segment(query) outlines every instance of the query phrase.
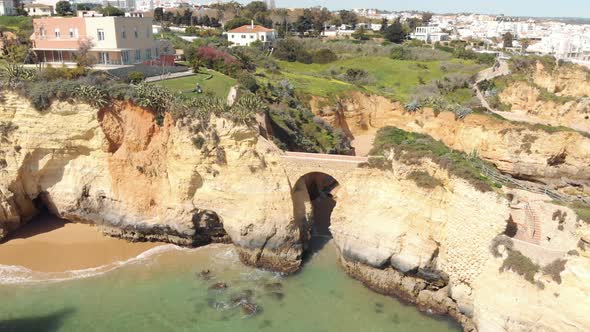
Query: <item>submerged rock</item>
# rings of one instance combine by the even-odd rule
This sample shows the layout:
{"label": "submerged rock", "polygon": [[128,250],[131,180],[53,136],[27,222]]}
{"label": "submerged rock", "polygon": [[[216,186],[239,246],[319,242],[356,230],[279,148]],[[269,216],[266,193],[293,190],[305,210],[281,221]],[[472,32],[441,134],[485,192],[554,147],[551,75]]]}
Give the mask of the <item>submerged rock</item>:
{"label": "submerged rock", "polygon": [[223,282],[219,282],[210,286],[209,289],[219,290],[223,289],[227,289],[228,287],[229,286],[225,283]]}
{"label": "submerged rock", "polygon": [[264,289],[268,291],[275,291],[282,290],[283,284],[279,282],[274,282],[272,283],[267,283],[264,285]]}
{"label": "submerged rock", "polygon": [[252,290],[248,289],[245,290],[231,295],[230,299],[231,303],[235,304],[246,303],[251,302],[252,297],[254,293]]}
{"label": "submerged rock", "polygon": [[206,269],[201,271],[196,275],[200,278],[204,280],[210,280],[212,278],[212,274],[210,270],[208,269]]}
{"label": "submerged rock", "polygon": [[243,313],[247,315],[252,316],[257,314],[261,312],[261,307],[253,303],[244,303],[241,305],[242,311]]}

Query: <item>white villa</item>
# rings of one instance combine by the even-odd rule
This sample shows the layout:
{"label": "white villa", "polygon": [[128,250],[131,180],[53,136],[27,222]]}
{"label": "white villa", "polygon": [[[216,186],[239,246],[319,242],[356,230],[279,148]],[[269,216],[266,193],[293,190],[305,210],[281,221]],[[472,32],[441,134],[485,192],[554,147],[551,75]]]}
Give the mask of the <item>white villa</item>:
{"label": "white villa", "polygon": [[24,9],[28,14],[30,16],[52,16],[54,12],[54,10],[53,6],[49,5],[41,4],[26,4],[25,6],[24,4]]}
{"label": "white villa", "polygon": [[425,27],[417,27],[415,32],[411,34],[411,38],[423,41],[428,43],[432,43],[437,42],[449,40],[449,34],[444,32],[437,26],[427,26]]}
{"label": "white villa", "polygon": [[262,26],[256,25],[255,26],[253,22],[249,25],[245,25],[229,31],[227,34],[229,43],[230,41],[235,46],[248,46],[252,43],[259,40],[264,43],[269,43],[276,39],[276,34],[274,29],[266,28]]}

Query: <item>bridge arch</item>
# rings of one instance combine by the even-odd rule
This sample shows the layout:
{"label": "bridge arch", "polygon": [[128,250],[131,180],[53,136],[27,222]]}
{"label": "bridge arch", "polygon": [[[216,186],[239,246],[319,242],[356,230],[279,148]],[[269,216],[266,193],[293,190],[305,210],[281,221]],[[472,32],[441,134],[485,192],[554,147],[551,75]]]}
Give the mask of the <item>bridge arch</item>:
{"label": "bridge arch", "polygon": [[[320,249],[331,237],[330,229],[332,212],[337,203],[337,192],[345,188],[347,179],[351,173],[361,165],[368,161],[368,157],[292,152],[285,152],[282,156],[282,164],[291,185],[291,196],[293,203],[293,214],[295,223],[299,228],[304,252],[312,253]],[[313,233],[317,236],[312,237]]]}
{"label": "bridge arch", "polygon": [[331,220],[331,214],[337,203],[337,198],[336,194],[340,186],[339,182],[332,175],[322,172],[313,171],[302,175],[297,180],[292,187],[292,196],[295,220],[299,226],[303,246],[305,252],[310,253],[316,252],[332,238],[330,230]]}

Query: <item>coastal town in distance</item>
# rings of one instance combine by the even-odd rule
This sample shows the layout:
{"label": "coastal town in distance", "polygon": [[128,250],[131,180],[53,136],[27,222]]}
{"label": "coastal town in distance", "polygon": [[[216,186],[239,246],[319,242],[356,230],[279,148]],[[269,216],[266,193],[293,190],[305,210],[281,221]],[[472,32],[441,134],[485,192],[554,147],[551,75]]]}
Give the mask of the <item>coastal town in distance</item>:
{"label": "coastal town in distance", "polygon": [[378,0],[271,0],[209,1],[161,0],[0,0],[0,332],[157,331],[258,331],[565,332],[590,332],[590,2],[535,0],[425,0],[421,2]]}

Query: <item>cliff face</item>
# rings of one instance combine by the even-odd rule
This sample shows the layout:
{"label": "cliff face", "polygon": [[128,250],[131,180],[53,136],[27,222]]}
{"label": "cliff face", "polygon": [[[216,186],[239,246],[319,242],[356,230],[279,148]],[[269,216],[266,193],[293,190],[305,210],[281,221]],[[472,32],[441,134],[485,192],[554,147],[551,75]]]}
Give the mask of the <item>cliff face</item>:
{"label": "cliff face", "polygon": [[[518,81],[512,83],[500,93],[499,97],[501,102],[510,106],[510,111],[520,115],[529,117],[541,123],[570,127],[581,131],[590,132],[590,98],[578,98],[562,102],[544,99],[541,96],[541,91],[537,87],[522,81]],[[586,85],[590,87],[590,82],[580,84],[580,86]],[[548,84],[544,80],[543,83]]]}
{"label": "cliff face", "polygon": [[579,97],[586,97],[590,96],[590,72],[586,69],[580,66],[570,65],[569,64],[561,65],[552,70],[548,70],[541,62],[537,62],[534,72],[532,76],[534,83],[546,89],[551,92],[566,96]]}
{"label": "cliff face", "polygon": [[[454,149],[468,153],[477,152],[480,158],[493,163],[502,171],[523,178],[532,178],[560,186],[567,186],[569,181],[589,187],[590,170],[587,166],[590,162],[590,138],[573,131],[553,131],[549,128],[534,127],[512,122],[499,120],[489,116],[474,114],[469,115],[463,120],[456,120],[453,113],[445,112],[436,115],[430,108],[415,114],[406,113],[398,103],[393,103],[382,97],[359,94],[350,95],[345,105],[331,105],[318,108],[318,103],[312,104],[316,106],[312,111],[336,127],[345,123],[353,137],[373,136],[378,129],[385,126],[394,126],[405,130],[427,134]],[[566,156],[563,160],[555,156]],[[559,159],[558,163],[550,162]]]}
{"label": "cliff face", "polygon": [[126,104],[120,104],[112,108],[99,110],[83,104],[56,103],[47,111],[40,113],[16,95],[6,94],[0,108],[0,122],[2,126],[0,189],[0,238],[36,214],[38,205],[46,206],[54,213],[67,219],[95,223],[102,226],[107,233],[136,240],[160,240],[186,245],[195,245],[212,241],[226,241],[226,233],[242,250],[243,258],[255,264],[263,262],[271,268],[280,259],[277,269],[292,270],[298,266],[301,248],[292,244],[298,241],[297,229],[291,229],[292,217],[290,186],[277,160],[278,154],[276,147],[258,136],[257,132],[244,126],[237,126],[222,119],[212,119],[205,130],[203,124],[174,122],[167,116],[162,127],[157,126],[151,112]]}
{"label": "cliff face", "polygon": [[[135,240],[157,240],[193,246],[216,241],[233,241],[245,263],[290,273],[299,268],[313,213],[305,181],[293,182],[282,153],[251,128],[214,118],[207,123],[166,118],[162,127],[155,124],[153,113],[126,103],[99,110],[83,104],[56,103],[41,114],[16,95],[6,94],[0,106],[0,238],[21,225],[43,208],[70,220],[97,224],[108,234]],[[334,174],[339,185],[335,191],[336,207],[332,214],[330,229],[341,254],[341,263],[348,273],[379,292],[398,296],[415,303],[421,308],[451,315],[463,324],[466,330],[495,331],[518,331],[526,329],[545,331],[584,331],[590,327],[590,317],[585,313],[590,305],[590,237],[590,227],[578,221],[573,211],[518,192],[511,192],[511,202],[498,192],[481,193],[463,180],[451,177],[436,165],[424,159],[422,165],[406,166],[393,162],[391,169],[349,168]],[[531,169],[546,147],[530,143],[532,159],[514,160],[510,150],[497,150],[526,134],[516,129],[500,134],[507,127],[492,123],[487,117],[469,116],[465,123],[426,112],[418,117],[384,109],[381,121],[393,121],[401,127],[437,135],[449,144],[469,150],[477,147],[512,171],[522,162]],[[525,241],[515,242],[513,247],[544,266],[555,258],[567,258],[563,273],[558,271],[559,283],[547,274],[539,272],[534,277],[546,287],[541,289],[510,270],[498,271],[508,256],[508,250],[499,245],[499,255],[493,255],[494,242],[512,220],[526,229],[527,221],[519,200],[533,203],[545,239],[532,246]],[[578,147],[577,136],[565,143],[567,137],[552,143],[550,136],[538,138],[554,144],[566,144],[568,155],[563,167],[573,175],[576,164],[588,156],[586,144]],[[443,185],[431,189],[421,188],[406,175],[418,169],[426,171]],[[560,221],[554,218],[558,208]]]}
{"label": "cliff face", "polygon": [[[540,197],[529,198],[524,192],[510,191],[512,202],[493,192],[481,193],[461,179],[451,178],[436,166],[428,162],[418,167],[442,181],[443,185],[434,189],[423,189],[405,176],[417,167],[394,163],[391,170],[360,169],[337,181],[342,183],[335,195],[337,204],[332,214],[332,235],[342,254],[341,262],[348,273],[378,292],[395,295],[433,312],[448,314],[462,323],[465,330],[494,331],[519,331],[531,329],[542,331],[582,331],[590,327],[590,319],[583,313],[590,305],[586,283],[590,275],[590,252],[577,246],[581,232],[590,230],[589,226],[577,221],[573,211],[553,204]],[[499,272],[508,255],[507,250],[496,256],[492,253],[495,241],[506,229],[508,220],[513,220],[520,225],[526,223],[520,214],[520,200],[533,202],[544,236],[552,239],[535,245],[514,239],[514,248],[544,267],[557,258],[568,261],[558,283],[546,274],[540,273],[535,276],[537,285],[510,271]],[[560,229],[551,214],[558,210],[568,214]],[[575,308],[569,309],[568,303],[578,303]]]}

